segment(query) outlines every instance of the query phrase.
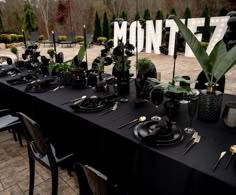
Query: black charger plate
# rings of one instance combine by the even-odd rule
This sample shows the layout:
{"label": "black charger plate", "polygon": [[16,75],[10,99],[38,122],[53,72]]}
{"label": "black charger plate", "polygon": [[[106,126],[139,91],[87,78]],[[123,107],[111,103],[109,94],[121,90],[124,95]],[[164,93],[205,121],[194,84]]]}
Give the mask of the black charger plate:
{"label": "black charger plate", "polygon": [[134,129],[134,134],[139,140],[144,142],[149,145],[156,146],[166,146],[179,143],[180,142],[184,139],[184,131],[175,125],[172,125],[172,128],[169,133],[165,134],[153,135],[153,137],[151,139],[147,140],[144,138],[150,134],[158,123],[158,121],[147,121],[145,122],[137,124]]}

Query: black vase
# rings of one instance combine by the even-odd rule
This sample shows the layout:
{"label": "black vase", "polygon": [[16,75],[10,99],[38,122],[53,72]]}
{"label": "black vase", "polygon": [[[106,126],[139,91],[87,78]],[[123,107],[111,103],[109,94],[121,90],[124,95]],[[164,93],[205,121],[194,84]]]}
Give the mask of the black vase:
{"label": "black vase", "polygon": [[119,95],[128,95],[130,91],[129,76],[129,71],[127,71],[123,73],[121,71],[120,74],[117,75],[117,79],[118,91]]}
{"label": "black vase", "polygon": [[198,114],[198,118],[202,120],[209,121],[218,121],[221,113],[221,109],[223,97],[223,93],[219,92],[221,91],[216,91],[213,93],[207,93],[207,90],[201,90],[201,93],[199,99]]}

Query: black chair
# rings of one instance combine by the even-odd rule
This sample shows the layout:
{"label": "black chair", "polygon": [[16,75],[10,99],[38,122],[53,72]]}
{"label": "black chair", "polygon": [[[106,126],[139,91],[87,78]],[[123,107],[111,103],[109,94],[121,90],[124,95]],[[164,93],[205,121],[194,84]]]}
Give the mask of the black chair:
{"label": "black chair", "polygon": [[35,42],[39,42],[39,33],[36,31],[32,32],[30,34],[30,40],[29,41],[34,43]]}
{"label": "black chair", "polygon": [[[73,154],[70,154],[63,157],[59,159],[56,157],[56,153],[55,149],[48,139],[43,136],[37,123],[23,113],[18,113],[18,115],[24,125],[25,134],[27,143],[28,153],[29,162],[30,176],[29,191],[29,195],[33,195],[34,186],[35,166],[35,160],[36,160],[40,163],[46,167],[51,171],[52,179],[52,195],[57,195],[58,189],[58,166],[61,165],[68,165],[72,164],[72,160]],[[69,167],[68,169],[68,173],[70,171]]]}
{"label": "black chair", "polygon": [[[204,85],[208,82],[207,81],[204,71],[201,71],[196,80],[199,81],[195,84],[195,88],[198,89],[206,89],[206,85]],[[220,86],[217,86],[217,90],[222,92],[223,93],[224,93],[225,83],[225,76],[224,76],[222,77],[221,77],[217,83]],[[212,80],[215,81],[215,79]]]}
{"label": "black chair", "polygon": [[[48,40],[45,40],[40,43],[43,43],[44,45],[45,47],[45,44],[50,44],[48,45],[53,46],[53,36],[52,32],[49,36]],[[57,43],[58,42],[58,38],[57,34],[54,34],[55,42]]]}
{"label": "black chair", "polygon": [[76,44],[75,37],[75,33],[73,32],[69,32],[68,34],[67,32],[67,37],[66,41],[61,41],[60,43],[63,48],[63,45],[66,45],[71,47],[72,44]]}
{"label": "black chair", "polygon": [[82,195],[124,195],[128,193],[123,192],[122,193],[117,184],[112,184],[108,177],[103,174],[92,167],[90,166],[79,163],[78,163],[76,164],[75,165],[75,171],[78,179],[80,192],[79,194]]}
{"label": "black chair", "polygon": [[17,136],[19,141],[19,142],[21,146],[23,146],[22,142],[21,133],[21,122],[14,112],[9,109],[4,109],[0,110],[0,132],[2,132],[7,130],[11,132],[12,131],[14,138],[15,141],[17,141]]}

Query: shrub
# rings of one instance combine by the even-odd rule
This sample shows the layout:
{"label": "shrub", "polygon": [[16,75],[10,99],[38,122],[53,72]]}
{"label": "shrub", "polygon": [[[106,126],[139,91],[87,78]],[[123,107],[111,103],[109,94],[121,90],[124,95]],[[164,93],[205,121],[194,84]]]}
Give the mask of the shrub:
{"label": "shrub", "polygon": [[105,37],[98,37],[97,39],[97,43],[100,44],[102,44],[107,41],[107,38]]}
{"label": "shrub", "polygon": [[84,37],[82,36],[76,36],[75,39],[76,42],[82,42],[84,39]]}
{"label": "shrub", "polygon": [[18,38],[16,34],[10,34],[11,40],[11,42],[18,42]]}
{"label": "shrub", "polygon": [[18,42],[23,42],[23,35],[17,35],[17,38]]}
{"label": "shrub", "polygon": [[8,34],[1,34],[0,37],[0,42],[3,43],[11,43],[11,36]]}
{"label": "shrub", "polygon": [[65,41],[66,41],[67,37],[68,36],[63,35],[59,35],[61,36],[58,36],[58,42]]}
{"label": "shrub", "polygon": [[41,41],[45,39],[44,35],[40,35],[39,37],[39,41]]}

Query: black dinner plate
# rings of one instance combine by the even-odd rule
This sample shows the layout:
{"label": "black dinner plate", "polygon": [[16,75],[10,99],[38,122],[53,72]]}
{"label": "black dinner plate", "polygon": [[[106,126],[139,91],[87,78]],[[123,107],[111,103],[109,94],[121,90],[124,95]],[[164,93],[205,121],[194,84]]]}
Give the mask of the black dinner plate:
{"label": "black dinner plate", "polygon": [[171,130],[168,133],[164,134],[158,134],[157,136],[153,136],[151,139],[147,140],[144,139],[150,134],[158,123],[158,121],[145,121],[147,122],[140,123],[134,127],[134,133],[135,137],[149,145],[156,146],[166,146],[179,143],[180,142],[183,140],[184,136],[185,135],[183,130],[181,130],[178,126],[174,125],[173,125]]}

